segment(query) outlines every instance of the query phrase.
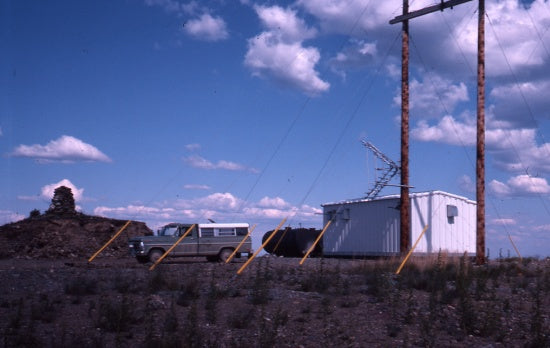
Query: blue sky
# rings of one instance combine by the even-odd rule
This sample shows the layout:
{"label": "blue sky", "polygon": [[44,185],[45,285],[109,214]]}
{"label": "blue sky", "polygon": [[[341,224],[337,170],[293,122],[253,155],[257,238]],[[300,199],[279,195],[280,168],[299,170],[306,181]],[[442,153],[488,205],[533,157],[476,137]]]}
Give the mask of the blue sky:
{"label": "blue sky", "polygon": [[[363,196],[372,186],[378,164],[360,142],[363,138],[371,142],[392,159],[399,163],[400,67],[400,26],[387,23],[401,12],[402,1],[369,1],[365,0],[231,1],[126,0],[108,1],[5,1],[0,1],[0,153],[0,224],[25,218],[32,209],[47,210],[54,188],[62,184],[72,188],[79,209],[85,213],[146,222],[152,229],[171,221],[243,221],[257,225],[255,240],[288,216],[290,226],[322,227],[321,204]],[[492,257],[513,249],[508,239],[509,233],[523,255],[549,256],[550,235],[550,124],[550,5],[549,1],[488,0],[486,26],[487,89],[486,118],[487,246]],[[475,199],[475,146],[477,1],[411,20],[411,132],[410,181],[414,191],[442,190]],[[422,8],[432,1],[411,1],[411,10]],[[397,194],[396,188],[387,187],[381,194]]]}

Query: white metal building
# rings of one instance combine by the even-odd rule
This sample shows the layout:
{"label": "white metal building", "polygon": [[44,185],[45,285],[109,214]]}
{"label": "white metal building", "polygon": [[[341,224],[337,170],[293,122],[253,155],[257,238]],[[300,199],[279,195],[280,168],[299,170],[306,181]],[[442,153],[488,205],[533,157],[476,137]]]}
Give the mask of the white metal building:
{"label": "white metal building", "polygon": [[[369,200],[362,199],[323,204],[324,226],[330,219],[334,219],[323,237],[323,247],[325,256],[386,256],[400,253],[400,195],[392,195]],[[452,254],[462,254],[466,252],[470,255],[475,255],[476,249],[476,202],[463,197],[440,191],[432,191],[410,194],[411,214],[411,225],[410,242],[411,248],[427,225],[426,231],[413,253],[419,254],[445,252]]]}

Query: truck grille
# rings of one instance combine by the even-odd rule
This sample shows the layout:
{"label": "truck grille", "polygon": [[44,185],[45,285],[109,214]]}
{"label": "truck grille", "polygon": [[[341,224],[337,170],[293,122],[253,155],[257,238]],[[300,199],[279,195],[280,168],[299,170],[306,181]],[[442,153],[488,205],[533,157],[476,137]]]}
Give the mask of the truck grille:
{"label": "truck grille", "polygon": [[141,246],[141,242],[139,241],[129,242],[129,249],[130,253],[137,253],[143,251],[143,247]]}

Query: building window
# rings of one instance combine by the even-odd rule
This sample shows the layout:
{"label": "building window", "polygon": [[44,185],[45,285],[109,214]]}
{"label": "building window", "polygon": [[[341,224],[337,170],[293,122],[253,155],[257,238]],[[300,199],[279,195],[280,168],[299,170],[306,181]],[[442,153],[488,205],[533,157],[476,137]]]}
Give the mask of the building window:
{"label": "building window", "polygon": [[458,217],[458,208],[454,205],[448,205],[446,206],[447,210],[448,223],[450,224],[454,224],[454,220],[457,215]]}
{"label": "building window", "polygon": [[343,210],[342,215],[342,219],[346,220],[350,220],[350,210],[351,209],[347,208]]}

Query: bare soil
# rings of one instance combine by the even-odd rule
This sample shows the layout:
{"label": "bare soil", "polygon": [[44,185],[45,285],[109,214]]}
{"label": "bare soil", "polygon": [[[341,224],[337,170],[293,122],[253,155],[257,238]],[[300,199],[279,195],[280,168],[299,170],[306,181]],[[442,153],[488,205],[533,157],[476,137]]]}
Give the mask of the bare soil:
{"label": "bare soil", "polygon": [[393,275],[398,263],[393,261],[309,259],[301,267],[298,259],[266,256],[255,259],[239,276],[236,271],[244,265],[244,258],[228,264],[210,263],[200,259],[169,260],[152,270],[128,257],[99,257],[90,264],[86,260],[8,259],[0,260],[0,328],[3,338],[2,347],[309,347],[356,347],[389,346],[417,347],[432,346],[458,347],[463,346],[486,347],[549,347],[550,275],[548,260],[506,260],[479,267],[468,265],[462,271],[458,260],[415,260],[399,276]]}
{"label": "bare soil", "polygon": [[311,258],[299,266],[299,259],[267,256],[255,258],[241,274],[236,274],[246,261],[243,257],[229,264],[207,262],[203,259],[167,259],[152,271],[127,255],[126,244],[129,236],[151,233],[145,224],[136,222],[92,262],[86,261],[126,222],[76,214],[65,216],[42,215],[0,227],[0,347],[341,347],[550,347],[550,259],[501,259],[477,267],[465,258],[449,258],[444,255],[410,260],[399,275],[394,275],[400,260],[354,260]]}

